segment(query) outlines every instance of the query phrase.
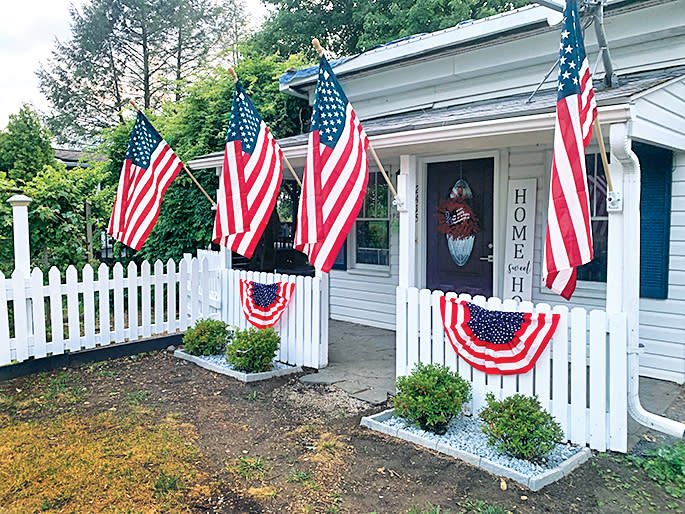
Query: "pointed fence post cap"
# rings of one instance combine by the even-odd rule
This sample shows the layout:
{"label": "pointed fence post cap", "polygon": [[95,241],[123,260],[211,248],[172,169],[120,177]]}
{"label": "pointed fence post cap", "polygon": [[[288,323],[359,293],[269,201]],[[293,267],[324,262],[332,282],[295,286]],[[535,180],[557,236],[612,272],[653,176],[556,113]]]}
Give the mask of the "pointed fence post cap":
{"label": "pointed fence post cap", "polygon": [[23,206],[27,206],[32,200],[32,199],[22,194],[18,194],[13,196],[7,200],[10,204],[12,207]]}

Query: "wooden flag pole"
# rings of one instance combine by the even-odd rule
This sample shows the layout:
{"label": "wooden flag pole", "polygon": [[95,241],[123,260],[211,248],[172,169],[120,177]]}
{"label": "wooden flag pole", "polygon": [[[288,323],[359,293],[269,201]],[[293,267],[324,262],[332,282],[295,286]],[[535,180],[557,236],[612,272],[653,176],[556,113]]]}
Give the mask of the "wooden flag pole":
{"label": "wooden flag pole", "polygon": [[[183,164],[183,168],[190,177],[195,184],[210,202],[213,208],[217,207],[215,202],[206,191],[187,167],[185,163],[181,163]],[[133,99],[128,100],[132,106],[138,111],[140,111],[139,107]]]}
{"label": "wooden flag pole", "polygon": [[[289,161],[283,152],[283,159],[285,163],[289,169],[295,180],[301,188],[302,186],[301,180],[300,180]],[[228,68],[229,73],[236,82],[238,81],[238,77],[236,71],[231,67]]]}
{"label": "wooden flag pole", "polygon": [[607,186],[608,192],[613,192],[613,188],[605,147],[602,135],[601,128],[598,116],[596,116],[594,121],[594,125],[597,139],[600,147],[600,151],[604,169],[605,175],[607,182]]}
{"label": "wooden flag pole", "polygon": [[[383,176],[392,194],[394,199],[397,199],[397,193],[386,172],[375,150],[369,141],[368,149],[372,156],[376,164]],[[320,57],[322,56],[324,51],[318,39],[314,38],[312,41],[312,44]]]}

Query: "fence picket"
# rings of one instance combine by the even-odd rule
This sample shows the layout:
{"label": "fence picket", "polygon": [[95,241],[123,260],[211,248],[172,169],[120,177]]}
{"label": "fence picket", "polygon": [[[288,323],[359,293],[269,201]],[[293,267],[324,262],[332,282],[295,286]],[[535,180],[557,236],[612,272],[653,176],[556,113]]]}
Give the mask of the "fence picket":
{"label": "fence picket", "polygon": [[110,311],[110,305],[109,298],[110,294],[109,273],[109,269],[106,264],[102,263],[98,269],[98,284],[99,322],[100,330],[99,341],[100,345],[107,345],[111,342]]}
{"label": "fence picket", "polygon": [[178,326],[181,331],[185,331],[189,325],[188,297],[189,277],[189,268],[187,259],[183,259],[179,264],[179,288],[178,292],[179,298],[179,322]]}
{"label": "fence picket", "polygon": [[589,350],[590,354],[589,365],[589,385],[591,394],[589,396],[589,440],[591,447],[600,451],[606,451],[606,402],[607,398],[606,389],[606,369],[607,327],[606,312],[594,310],[590,312],[590,339]]}
{"label": "fence picket", "polygon": [[311,366],[317,368],[321,368],[321,358],[320,354],[321,346],[321,281],[319,277],[314,277],[311,284],[312,292],[312,303],[311,310],[312,314],[311,319]]}
{"label": "fence picket", "polygon": [[312,336],[312,277],[308,276],[304,278],[304,303],[303,307],[304,315],[304,321],[303,325],[304,331],[303,343],[304,349],[303,362],[305,366],[313,367],[312,354],[312,346],[311,342]]}
{"label": "fence picket", "polygon": [[581,308],[574,308],[571,312],[571,413],[570,421],[571,429],[571,442],[580,444],[586,442],[586,352],[587,330],[587,312]]}
{"label": "fence picket", "polygon": [[78,293],[78,278],[76,268],[71,264],[66,271],[67,310],[68,328],[68,337],[67,346],[70,351],[76,351],[81,349],[81,344],[80,340],[81,336]]}
{"label": "fence picket", "polygon": [[94,288],[94,272],[92,267],[86,263],[82,271],[83,304],[84,326],[84,348],[91,348],[95,347],[95,311]]}
{"label": "fence picket", "polygon": [[199,294],[197,299],[198,305],[198,311],[201,318],[210,318],[210,294],[208,266],[209,266],[207,257],[202,257],[198,263],[200,286],[200,290],[201,294]]}
{"label": "fence picket", "polygon": [[153,279],[154,287],[154,334],[162,334],[164,331],[164,266],[161,260],[156,260],[154,266],[154,275]]}
{"label": "fence picket", "polygon": [[[534,391],[543,407],[550,413],[550,389],[551,377],[550,373],[551,367],[550,358],[552,342],[550,341],[545,349],[540,356],[535,367],[535,378]],[[537,307],[537,312],[544,313],[546,317],[552,314],[550,306],[546,304],[542,304]]]}
{"label": "fence picket", "polygon": [[419,361],[425,364],[432,364],[432,317],[431,292],[427,289],[421,289],[419,292]]}
{"label": "fence picket", "polygon": [[190,301],[191,325],[194,325],[201,315],[199,300],[199,288],[200,282],[199,277],[199,266],[200,264],[197,258],[193,258],[191,262],[190,291]]}
{"label": "fence picket", "polygon": [[431,302],[432,326],[432,351],[433,353],[432,362],[444,365],[445,363],[445,354],[444,327],[440,307],[440,299],[444,293],[436,290],[431,293],[430,304]]}
{"label": "fence picket", "polygon": [[569,323],[569,312],[567,307],[563,306],[559,306],[554,309],[560,314],[560,321],[551,342],[552,361],[552,374],[553,378],[552,387],[552,397],[553,401],[552,406],[551,413],[561,425],[564,431],[566,440],[570,439],[570,432],[568,420],[568,391],[569,371],[568,367]]}
{"label": "fence picket", "polygon": [[[135,316],[136,338],[141,335],[144,337],[150,337],[152,333],[151,321],[152,317],[151,292],[152,283],[150,262],[144,260],[141,266],[139,278],[134,278],[140,286],[140,314]],[[138,319],[140,319],[142,324],[138,327]],[[136,288],[135,293],[137,296],[137,288]]]}
{"label": "fence picket", "polygon": [[171,334],[176,332],[177,323],[176,292],[177,283],[176,266],[174,260],[170,258],[167,262],[166,268],[167,304],[167,316],[166,331]]}
{"label": "fence picket", "polygon": [[14,327],[15,331],[15,346],[16,360],[21,363],[29,358],[28,337],[28,324],[25,289],[25,277],[23,272],[15,270],[12,276],[13,298]]}
{"label": "fence picket", "polygon": [[[127,291],[127,325],[126,336],[129,341],[137,340],[139,333],[139,319],[142,319],[143,326],[145,323],[145,306],[146,304],[143,284],[142,288],[143,292],[141,296],[141,301],[139,306],[138,287],[139,285],[138,270],[136,263],[131,261],[127,267],[126,277]],[[142,276],[140,282],[142,285]]]}
{"label": "fence picket", "polygon": [[407,367],[407,339],[408,335],[407,324],[407,289],[398,285],[396,289],[396,362],[395,366],[396,372],[396,376],[405,375]]}
{"label": "fence picket", "polygon": [[0,271],[0,365],[5,365],[11,363],[10,341],[9,320],[7,302],[7,295],[6,290],[8,282],[5,278],[4,274]]}
{"label": "fence picket", "polygon": [[419,290],[416,288],[409,288],[407,301],[408,305],[407,316],[408,333],[407,344],[407,367],[402,374],[406,375],[411,373],[419,359]]}
{"label": "fence picket", "polygon": [[306,309],[304,301],[304,277],[298,275],[296,279],[295,293],[297,300],[297,307],[295,329],[296,327],[296,343],[295,350],[296,362],[303,362],[304,354],[304,336],[303,332],[304,320],[304,313]]}
{"label": "fence picket", "polygon": [[64,353],[64,333],[63,329],[64,325],[63,316],[61,285],[61,278],[59,270],[53,266],[49,271],[48,276],[50,303],[50,319],[52,350],[52,354],[56,355]]}
{"label": "fence picket", "polygon": [[33,356],[37,358],[45,357],[47,355],[46,340],[45,319],[44,280],[42,271],[36,267],[31,274],[31,287],[32,309],[33,331]]}
{"label": "fence picket", "polygon": [[610,330],[609,349],[610,361],[608,382],[610,386],[609,391],[609,448],[614,451],[627,452],[627,383],[628,379],[627,372],[627,321],[625,313],[615,313],[610,315]]}

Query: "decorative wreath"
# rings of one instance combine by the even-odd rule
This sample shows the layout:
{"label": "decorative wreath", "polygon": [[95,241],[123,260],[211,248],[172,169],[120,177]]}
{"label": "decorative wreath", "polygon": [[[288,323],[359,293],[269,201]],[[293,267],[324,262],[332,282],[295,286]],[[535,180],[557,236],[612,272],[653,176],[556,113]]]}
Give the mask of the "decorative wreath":
{"label": "decorative wreath", "polygon": [[447,199],[440,199],[435,216],[438,220],[438,231],[448,235],[453,239],[464,239],[478,232],[479,230],[479,220],[468,203],[460,198],[449,198]]}

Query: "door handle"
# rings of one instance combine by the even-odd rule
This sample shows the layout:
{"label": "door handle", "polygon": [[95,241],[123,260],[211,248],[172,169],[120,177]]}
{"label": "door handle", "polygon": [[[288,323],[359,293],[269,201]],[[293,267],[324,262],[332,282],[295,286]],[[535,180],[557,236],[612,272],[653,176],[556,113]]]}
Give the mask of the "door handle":
{"label": "door handle", "polygon": [[478,259],[482,261],[486,261],[489,263],[494,263],[494,257],[493,255],[489,255],[485,257],[481,257]]}

